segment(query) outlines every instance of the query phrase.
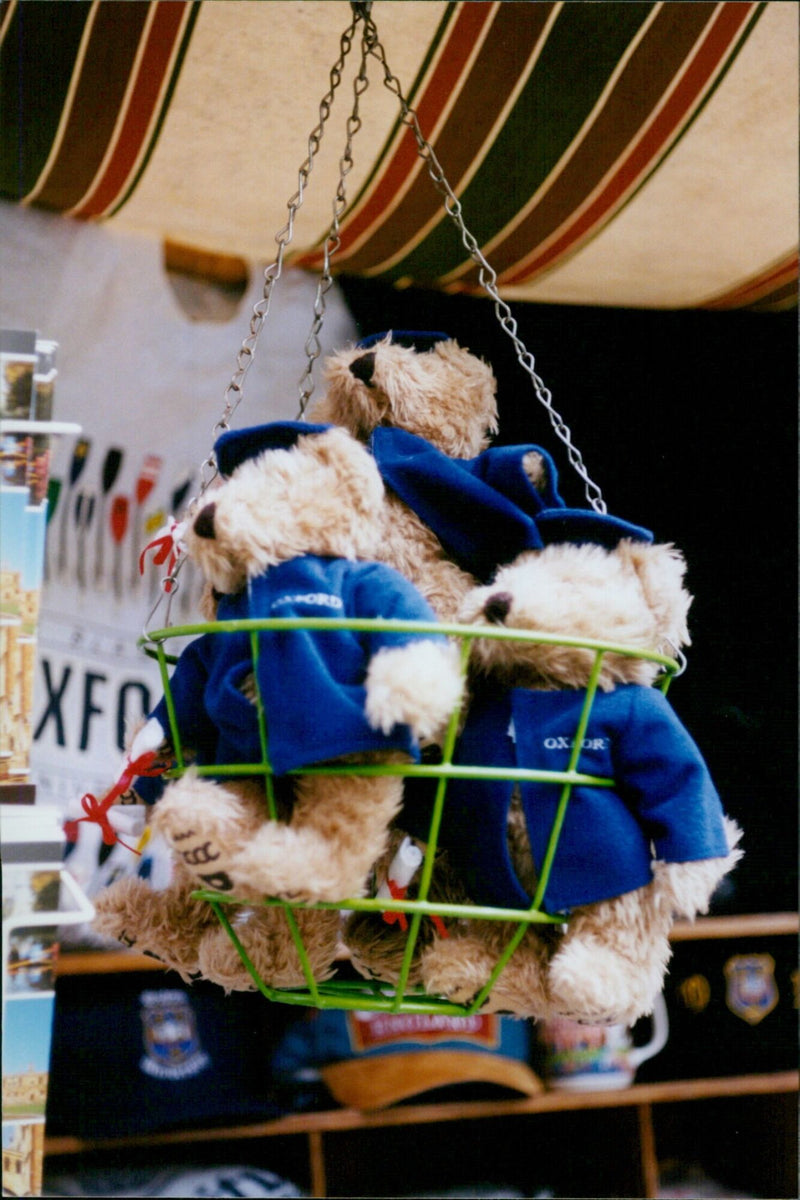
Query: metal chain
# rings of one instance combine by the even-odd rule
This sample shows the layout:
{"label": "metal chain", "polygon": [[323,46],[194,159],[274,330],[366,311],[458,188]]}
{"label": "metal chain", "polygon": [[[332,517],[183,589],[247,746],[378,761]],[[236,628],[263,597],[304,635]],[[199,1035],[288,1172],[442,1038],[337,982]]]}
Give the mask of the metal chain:
{"label": "metal chain", "polygon": [[[340,37],[338,58],[329,72],[329,89],[319,104],[319,121],[308,137],[308,154],[298,170],[298,188],[287,203],[288,220],[275,236],[279,249],[273,262],[265,269],[262,297],[253,308],[248,332],[237,355],[234,374],[224,394],[224,411],[212,430],[213,441],[230,427],[231,419],[243,397],[243,389],[271,303],[273,288],[282,273],[286,248],[292,242],[295,217],[303,202],[305,191],[357,27],[363,21],[361,65],[353,83],[354,103],[346,128],[346,145],[339,163],[339,180],[333,204],[333,220],[324,245],[323,268],[315,297],[313,322],[304,347],[307,359],[306,370],[298,382],[300,398],[299,417],[303,418],[314,387],[313,370],[321,351],[319,337],[325,314],[325,297],[333,283],[330,261],[340,244],[340,219],[346,208],[345,180],[353,166],[352,143],[362,124],[359,111],[360,97],[368,86],[367,61],[370,55],[378,61],[383,71],[383,83],[399,100],[402,122],[412,130],[420,156],[436,189],[444,196],[444,209],[459,231],[465,250],[479,268],[478,281],[493,301],[497,320],[514,345],[519,363],[531,379],[536,397],[546,410],[555,433],[565,446],[571,465],[584,483],[588,502],[599,514],[607,511],[600,488],[589,476],[581,455],[573,443],[571,431],[553,405],[552,395],[535,369],[535,359],[517,334],[518,325],[508,304],[498,294],[497,277],[465,223],[461,204],[449,183],[434,150],[421,131],[417,114],[409,103],[396,76],[391,71],[371,13],[372,3],[351,2],[352,21]],[[144,632],[165,595],[167,599],[167,625],[172,601],[179,587],[178,576],[184,560],[180,556],[174,570],[161,581],[162,594],[146,620]],[[200,466],[200,487],[186,508],[200,499],[219,472],[213,449]]]}
{"label": "metal chain", "polygon": [[[321,352],[320,334],[325,316],[325,296],[333,284],[330,261],[340,245],[340,219],[347,206],[345,181],[353,166],[352,146],[354,137],[361,128],[360,99],[368,87],[367,68],[370,46],[366,33],[362,38],[362,47],[360,68],[353,82],[353,106],[346,125],[346,144],[339,162],[339,179],[332,206],[333,214],[332,223],[324,244],[323,269],[318,283],[313,310],[314,316],[309,334],[304,347],[307,358],[306,368],[298,383],[300,400],[298,418],[304,420],[307,406],[315,386],[313,374],[315,363]],[[354,11],[358,8],[369,10],[371,5],[353,5]]]}
{"label": "metal chain", "polygon": [[[303,202],[304,194],[342,76],[346,58],[350,51],[358,24],[368,19],[371,4],[353,4],[351,23],[339,39],[340,54],[329,73],[329,89],[320,102],[318,110],[319,121],[308,137],[308,154],[299,169],[297,189],[287,202],[288,220],[275,236],[279,252],[265,270],[262,296],[253,308],[248,332],[237,355],[234,374],[224,394],[223,413],[212,429],[212,450],[199,466],[200,481],[197,493],[186,505],[187,510],[199,500],[218,474],[213,445],[219,435],[230,428],[230,421],[243,397],[244,384],[253,360],[260,334],[270,309],[273,288],[282,274],[285,252],[293,237],[295,217]],[[331,285],[329,258],[338,243],[339,194],[345,207],[343,181],[340,186],[334,206],[334,224],[326,248],[326,268],[329,282],[321,281],[315,306],[316,318],[306,346],[309,363],[307,374],[313,369],[313,362],[320,352],[319,344],[315,341],[324,313],[324,295]],[[161,593],[145,620],[144,635],[148,637],[148,627],[163,600],[167,600],[165,624],[169,626],[172,602],[180,587],[179,575],[185,560],[180,555],[173,570],[160,581]],[[354,114],[348,123],[348,143],[340,168],[342,180],[352,165],[351,140],[360,125],[357,109],[360,92],[356,91]],[[358,79],[366,77],[367,45],[362,39],[362,61]],[[312,392],[310,387],[305,402]],[[361,91],[368,85],[364,82]]]}
{"label": "metal chain", "polygon": [[[214,440],[230,427],[230,420],[242,399],[245,380],[253,360],[258,339],[270,308],[272,293],[275,284],[282,274],[285,252],[293,237],[295,217],[303,202],[305,190],[323,136],[325,125],[330,115],[336,91],[341,82],[345,60],[351,48],[356,29],[363,17],[354,8],[352,21],[340,38],[340,53],[329,74],[330,88],[319,104],[319,121],[308,137],[308,154],[298,171],[298,188],[287,202],[288,216],[287,222],[275,237],[278,247],[276,258],[265,270],[263,295],[254,307],[250,323],[249,334],[245,337],[236,360],[235,372],[224,394],[224,412],[212,430]],[[200,493],[216,475],[216,465],[212,452],[201,468],[213,471]]]}
{"label": "metal chain", "polygon": [[513,342],[519,363],[531,379],[536,396],[547,412],[555,434],[565,445],[570,463],[584,483],[587,500],[593,509],[599,513],[606,513],[607,509],[601,490],[589,475],[580,453],[573,443],[571,431],[553,405],[551,393],[536,371],[534,358],[517,334],[517,323],[507,303],[501,298],[497,289],[497,275],[482,253],[475,238],[466,227],[461,204],[447,180],[433,148],[422,134],[417,115],[404,96],[399,80],[391,72],[373,20],[367,13],[364,35],[369,44],[371,54],[380,62],[384,75],[383,83],[398,99],[402,112],[401,120],[414,134],[419,155],[424,161],[433,184],[444,197],[445,210],[460,232],[463,244],[470,257],[479,267],[478,281],[494,302],[494,309],[500,325]]}

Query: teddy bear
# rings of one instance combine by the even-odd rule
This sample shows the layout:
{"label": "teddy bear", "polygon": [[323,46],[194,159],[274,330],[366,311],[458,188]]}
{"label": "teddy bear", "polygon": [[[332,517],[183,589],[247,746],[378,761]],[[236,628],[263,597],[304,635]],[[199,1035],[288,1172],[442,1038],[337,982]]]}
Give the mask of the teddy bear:
{"label": "teddy bear", "polygon": [[384,532],[378,552],[380,560],[392,565],[417,586],[443,622],[454,621],[467,590],[490,577],[499,561],[508,561],[523,549],[538,545],[534,528],[516,501],[524,494],[526,513],[555,502],[552,495],[542,495],[553,475],[550,457],[539,446],[493,447],[489,440],[498,431],[495,377],[489,365],[445,333],[390,331],[371,335],[327,358],[324,365],[326,393],[310,414],[315,419],[343,426],[370,447],[386,486]]}
{"label": "teddy bear", "polygon": [[[459,621],[474,627],[538,632],[566,640],[562,643],[475,638],[471,649],[471,701],[454,757],[455,763],[563,771],[569,766],[577,724],[597,657],[581,641],[607,641],[619,648],[602,655],[594,702],[574,768],[586,778],[574,786],[540,905],[556,921],[530,924],[485,1001],[485,1008],[542,1020],[559,1015],[585,1023],[631,1023],[651,1011],[670,957],[669,933],[676,917],[692,918],[706,911],[715,889],[740,858],[740,829],[724,813],[701,754],[655,682],[660,667],[636,652],[678,653],[688,642],[687,616],[691,598],[684,585],[685,563],[678,549],[640,535],[620,537],[615,518],[563,509],[539,520],[545,545],[500,568],[491,584],[473,588],[460,607]],[[504,909],[529,909],[538,889],[561,788],[553,783],[453,779],[448,783],[430,899],[451,893],[457,881],[472,902]],[[466,1005],[480,993],[519,923],[494,920],[450,920],[439,930],[423,919],[410,978],[432,993]],[[344,937],[361,974],[395,978],[405,942],[397,929],[352,919]],[[424,839],[431,797],[408,794],[400,825]],[[377,870],[386,873],[386,855]]]}
{"label": "teddy bear", "polygon": [[[381,537],[384,489],[376,464],[366,449],[342,427],[282,422],[223,434],[214,448],[222,483],[192,508],[181,534],[186,553],[204,574],[218,620],[322,617],[325,630],[283,629],[258,633],[258,661],[253,664],[249,632],[205,633],[185,647],[173,671],[170,702],[164,696],[134,740],[129,757],[138,761],[147,749],[161,761],[169,759],[176,730],[197,766],[254,763],[254,772],[215,779],[189,768],[156,800],[150,825],[172,848],[178,864],[167,892],[148,894],[143,880],[122,880],[97,897],[96,928],[163,959],[188,977],[198,972],[228,986],[253,986],[224,931],[208,927],[208,906],[199,906],[190,891],[206,886],[244,900],[337,901],[362,894],[370,867],[384,849],[391,820],[401,806],[403,781],[399,775],[335,775],[335,766],[407,763],[420,756],[420,743],[439,737],[462,695],[463,682],[457,649],[438,633],[337,630],[336,619],[351,617],[436,622],[433,610],[410,582],[375,557]],[[237,932],[266,982],[280,987],[303,979],[282,909],[255,904],[237,913]],[[338,913],[297,909],[294,917],[312,942],[311,963],[317,979],[329,975],[338,944]],[[269,762],[275,774],[277,819],[271,818],[260,763],[263,737],[255,696],[264,709]],[[140,798],[154,800],[152,780],[135,784]],[[334,774],[305,775],[303,767],[330,766]]]}

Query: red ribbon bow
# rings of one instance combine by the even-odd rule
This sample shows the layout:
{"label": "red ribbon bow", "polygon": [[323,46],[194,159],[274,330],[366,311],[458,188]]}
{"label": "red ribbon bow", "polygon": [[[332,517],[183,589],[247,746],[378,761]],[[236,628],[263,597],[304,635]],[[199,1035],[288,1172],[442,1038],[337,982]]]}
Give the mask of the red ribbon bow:
{"label": "red ribbon bow", "polygon": [[[140,574],[144,574],[147,551],[155,549],[152,562],[156,566],[162,566],[166,561],[168,576],[172,575],[179,557],[183,550],[180,540],[184,525],[171,518],[164,530],[145,546],[139,557],[139,566]],[[171,593],[173,581],[168,577],[164,585],[167,593]]]}
{"label": "red ribbon bow", "polygon": [[[402,912],[396,911],[387,911],[382,913],[383,921],[389,924],[399,923],[401,930],[405,932],[408,927],[407,916]],[[405,899],[408,889],[397,884],[388,878],[386,882],[392,900]],[[448,931],[441,918],[436,914],[430,914],[430,919],[434,924],[438,934],[443,938],[449,937]]]}
{"label": "red ribbon bow", "polygon": [[86,815],[74,821],[70,821],[65,824],[66,835],[70,841],[77,840],[77,825],[85,821],[95,823],[101,826],[103,843],[110,846],[118,842],[133,852],[139,854],[138,850],[122,841],[113,827],[108,816],[108,811],[114,803],[131,785],[135,777],[144,776],[153,777],[162,774],[168,766],[153,767],[157,757],[156,751],[148,750],[135,760],[126,762],[121,775],[105,796],[98,800],[95,796],[87,793],[81,798],[81,806]]}
{"label": "red ribbon bow", "polygon": [[[408,927],[408,922],[406,916],[403,912],[393,911],[387,911],[382,913],[383,920],[388,924],[399,923],[401,930],[405,932]],[[392,879],[387,879],[386,884],[393,900],[404,900],[407,894],[408,888],[396,884]]]}

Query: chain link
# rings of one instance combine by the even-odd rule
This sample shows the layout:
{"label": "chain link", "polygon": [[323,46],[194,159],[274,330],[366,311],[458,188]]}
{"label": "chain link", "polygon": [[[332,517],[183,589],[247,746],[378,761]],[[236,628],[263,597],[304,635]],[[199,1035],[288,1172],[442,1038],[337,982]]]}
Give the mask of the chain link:
{"label": "chain link", "polygon": [[[262,297],[253,308],[249,329],[237,356],[234,374],[224,394],[224,408],[222,416],[213,429],[214,440],[230,427],[230,421],[242,398],[245,380],[253,360],[259,336],[269,312],[274,286],[282,274],[285,252],[293,238],[295,217],[303,202],[306,188],[332,107],[336,91],[340,84],[346,58],[350,51],[357,27],[364,17],[354,9],[351,23],[340,37],[339,56],[329,72],[329,89],[320,102],[318,111],[319,121],[308,137],[307,156],[299,168],[297,189],[287,202],[288,216],[286,223],[275,236],[278,247],[276,258],[264,271],[264,284]],[[216,475],[216,466],[212,452],[201,468],[201,474],[206,467],[211,471],[201,490],[201,494]],[[318,297],[318,303],[324,308],[322,300]]]}
{"label": "chain link", "polygon": [[[230,421],[242,399],[245,381],[254,357],[259,337],[270,310],[273,288],[282,274],[285,252],[293,237],[295,217],[303,202],[304,194],[342,76],[346,58],[350,51],[358,25],[368,19],[371,4],[352,4],[352,21],[340,37],[338,58],[329,72],[329,89],[320,102],[318,110],[319,121],[308,137],[307,156],[299,168],[297,189],[287,202],[288,216],[286,223],[275,236],[278,248],[275,260],[265,268],[262,296],[253,308],[248,331],[236,358],[234,374],[224,393],[224,409],[212,430],[212,450],[199,466],[199,490],[186,504],[187,510],[197,503],[218,474],[213,445],[219,436],[230,428]],[[347,144],[340,167],[340,184],[334,203],[334,222],[326,244],[325,267],[315,303],[315,319],[306,344],[308,367],[301,384],[306,405],[314,387],[305,383],[321,350],[317,338],[324,314],[324,297],[333,282],[330,270],[330,257],[338,245],[338,222],[345,205],[343,181],[352,166],[351,142],[359,127],[358,100],[366,85],[367,40],[362,38],[362,63],[354,88],[356,93],[353,112],[347,126]],[[180,555],[173,571],[161,580],[161,594],[145,620],[144,637],[149,637],[148,628],[162,602],[166,598],[165,626],[169,626],[172,602],[180,588],[179,576],[184,560]]]}
{"label": "chain link", "polygon": [[460,233],[463,245],[470,257],[479,267],[478,278],[481,285],[494,302],[494,311],[501,326],[514,345],[518,361],[531,379],[536,396],[547,412],[554,432],[565,446],[570,463],[585,485],[585,493],[590,506],[599,513],[606,513],[607,508],[599,487],[589,476],[581,455],[572,440],[571,431],[553,405],[552,395],[535,369],[535,360],[518,335],[518,326],[509,306],[500,296],[497,287],[497,275],[482,253],[475,238],[465,224],[461,204],[448,182],[433,148],[422,133],[417,115],[406,99],[399,81],[389,68],[384,49],[378,38],[375,24],[368,14],[366,21],[365,38],[370,42],[370,52],[382,66],[384,86],[396,96],[401,107],[401,121],[413,131],[419,156],[425,162],[432,182],[444,199],[444,208]]}
{"label": "chain link", "polygon": [[[354,103],[346,128],[346,145],[339,163],[339,180],[333,204],[333,220],[324,245],[323,267],[315,298],[312,323],[304,348],[308,364],[298,383],[300,401],[298,416],[303,419],[314,388],[313,369],[322,349],[319,338],[325,314],[325,298],[333,283],[331,260],[340,244],[340,220],[347,206],[345,180],[353,166],[352,141],[361,127],[359,99],[368,86],[367,59],[374,56],[382,69],[384,86],[398,98],[402,121],[414,134],[419,157],[425,162],[430,178],[443,199],[445,211],[456,227],[468,256],[478,265],[478,282],[492,300],[497,319],[514,346],[518,361],[530,378],[536,396],[545,409],[555,434],[565,447],[570,464],[583,481],[588,502],[600,514],[608,511],[599,486],[593,481],[572,438],[571,430],[554,406],[552,395],[537,372],[534,357],[518,336],[518,325],[509,306],[498,293],[497,276],[465,223],[461,203],[451,187],[434,150],[421,131],[417,114],[406,98],[399,81],[390,68],[371,13],[372,3],[351,3],[353,19],[340,38],[340,54],[329,75],[330,88],[319,104],[319,122],[308,137],[308,154],[298,172],[298,188],[287,204],[288,220],[276,236],[278,255],[265,271],[263,296],[253,308],[249,331],[240,348],[233,377],[224,394],[224,411],[213,429],[213,440],[230,427],[230,420],[241,401],[245,380],[254,356],[258,339],[270,308],[273,287],[282,274],[285,251],[293,237],[295,221],[333,103],[358,25],[363,22],[361,65],[353,83]],[[201,496],[218,473],[212,450],[200,467]]]}
{"label": "chain link", "polygon": [[[331,259],[340,246],[340,219],[347,206],[345,181],[353,166],[352,146],[354,137],[361,128],[360,99],[369,85],[367,70],[370,43],[365,33],[362,37],[361,60],[359,70],[353,81],[353,106],[346,124],[346,144],[339,162],[339,178],[332,206],[333,210],[332,223],[324,244],[323,265],[315,297],[313,321],[304,347],[307,359],[306,369],[298,382],[300,400],[298,418],[304,419],[307,406],[315,386],[313,374],[315,363],[321,352],[319,336],[325,316],[325,297],[332,285]],[[353,5],[354,10],[368,8],[372,6]]]}

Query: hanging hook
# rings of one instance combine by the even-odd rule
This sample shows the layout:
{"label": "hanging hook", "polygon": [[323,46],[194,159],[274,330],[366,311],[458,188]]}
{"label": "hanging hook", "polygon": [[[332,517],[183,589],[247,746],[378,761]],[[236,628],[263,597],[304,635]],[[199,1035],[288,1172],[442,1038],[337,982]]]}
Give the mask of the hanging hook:
{"label": "hanging hook", "polygon": [[373,0],[363,0],[363,2],[358,2],[358,0],[351,0],[351,8],[356,19],[362,19],[366,22],[370,19]]}

